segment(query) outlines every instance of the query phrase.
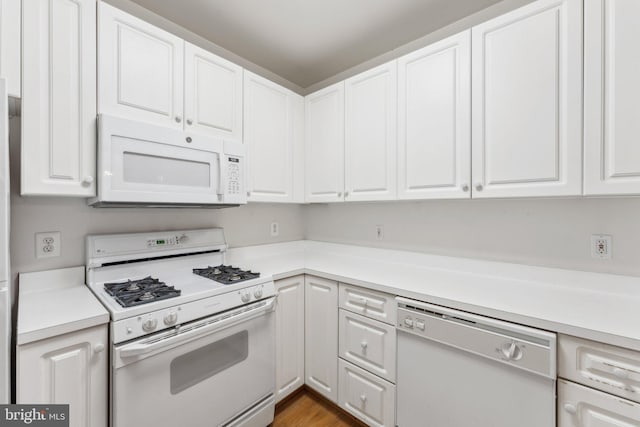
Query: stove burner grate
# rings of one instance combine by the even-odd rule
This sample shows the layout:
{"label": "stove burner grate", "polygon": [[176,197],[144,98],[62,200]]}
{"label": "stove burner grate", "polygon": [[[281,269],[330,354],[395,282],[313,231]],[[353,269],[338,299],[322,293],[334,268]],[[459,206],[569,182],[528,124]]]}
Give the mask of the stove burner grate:
{"label": "stove burner grate", "polygon": [[199,268],[193,269],[193,273],[218,282],[224,284],[232,284],[260,277],[260,273],[253,272],[249,270],[243,270],[242,269],[230,266],[221,265],[217,266],[210,266],[206,268]]}
{"label": "stove burner grate", "polygon": [[104,283],[104,290],[110,295],[123,307],[131,307],[143,304],[180,296],[181,291],[158,280],[149,276],[139,280],[128,280],[124,282],[110,283]]}

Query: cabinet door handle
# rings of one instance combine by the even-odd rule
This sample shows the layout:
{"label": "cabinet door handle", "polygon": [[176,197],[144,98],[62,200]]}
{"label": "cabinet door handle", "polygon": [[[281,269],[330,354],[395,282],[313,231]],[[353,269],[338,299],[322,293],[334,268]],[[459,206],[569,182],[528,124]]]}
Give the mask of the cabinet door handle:
{"label": "cabinet door handle", "polygon": [[477,183],[475,187],[476,190],[479,191],[483,191],[483,185],[481,183]]}
{"label": "cabinet door handle", "polygon": [[182,119],[180,116],[177,116],[176,115],[175,120],[177,123],[181,123]]}
{"label": "cabinet door handle", "polygon": [[93,176],[87,176],[83,179],[82,183],[83,185],[88,186],[92,184],[94,180]]}
{"label": "cabinet door handle", "polygon": [[349,192],[347,190],[345,193],[345,197],[348,197],[349,196]]}
{"label": "cabinet door handle", "polygon": [[364,342],[361,342],[361,346],[363,351],[364,351],[367,349],[368,343],[366,341],[362,341]]}
{"label": "cabinet door handle", "polygon": [[342,196],[342,192],[338,192],[337,194],[338,198],[341,198]]}
{"label": "cabinet door handle", "polygon": [[186,121],[187,125],[192,125],[193,123],[194,122],[190,119],[187,119]]}
{"label": "cabinet door handle", "polygon": [[363,405],[365,404],[367,399],[366,395],[362,394],[360,397],[360,401],[361,400]]}
{"label": "cabinet door handle", "polygon": [[101,353],[105,348],[104,344],[100,343],[99,343],[94,346],[94,353],[99,354],[97,353]]}
{"label": "cabinet door handle", "polygon": [[575,405],[568,403],[567,403],[563,405],[564,410],[570,414],[574,415],[577,413],[577,409]]}
{"label": "cabinet door handle", "polygon": [[462,187],[461,186],[463,192],[468,192],[469,190],[469,185],[467,184],[463,184]]}

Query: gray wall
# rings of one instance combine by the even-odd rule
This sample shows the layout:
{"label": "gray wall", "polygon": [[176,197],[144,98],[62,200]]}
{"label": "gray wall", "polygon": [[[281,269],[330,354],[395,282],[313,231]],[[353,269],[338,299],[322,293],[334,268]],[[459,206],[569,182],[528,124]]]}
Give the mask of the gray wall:
{"label": "gray wall", "polygon": [[[439,254],[572,269],[640,276],[640,198],[600,199],[570,199],[475,200],[367,203],[311,205],[305,208],[306,238],[315,240],[409,250]],[[590,252],[590,234],[609,234],[613,236],[613,256],[611,260],[592,259]],[[375,225],[384,225],[383,240],[376,240]]]}
{"label": "gray wall", "polygon": [[[237,208],[217,210],[179,209],[95,209],[87,206],[84,199],[49,197],[19,197],[19,117],[11,120],[11,257],[13,273],[43,270],[84,264],[84,236],[93,233],[130,232],[224,226],[229,244],[234,247],[302,239],[307,239],[409,250],[432,253],[583,270],[640,276],[640,198],[483,200],[361,203],[306,205],[251,204]],[[34,232],[58,231],[62,232],[61,257],[36,260]],[[590,255],[590,235],[596,233],[613,234],[613,258],[609,260],[592,259]],[[275,238],[269,235],[269,226],[274,220],[280,223],[280,236]],[[384,238],[376,240],[375,225],[384,225]]]}
{"label": "gray wall", "polygon": [[[19,197],[19,167],[20,163],[19,148],[19,118],[12,118],[10,142],[11,172],[11,233],[10,254],[13,274],[79,265],[84,265],[84,238],[87,234],[200,228],[211,227],[224,227],[229,246],[242,246],[303,239],[304,233],[302,205],[251,204],[237,208],[219,209],[97,209],[87,206],[86,199],[53,197]],[[34,233],[41,231],[61,231],[61,257],[36,259]],[[278,237],[270,237],[270,223],[275,221],[280,223],[280,233]]]}

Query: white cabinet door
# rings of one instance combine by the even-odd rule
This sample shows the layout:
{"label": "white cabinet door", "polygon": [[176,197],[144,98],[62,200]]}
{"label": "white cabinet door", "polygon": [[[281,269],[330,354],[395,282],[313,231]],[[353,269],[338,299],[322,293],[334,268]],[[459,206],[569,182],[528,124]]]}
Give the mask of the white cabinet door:
{"label": "white cabinet door", "polygon": [[250,72],[245,71],[244,104],[244,125],[245,142],[247,147],[248,171],[249,201],[280,202],[293,202],[293,137],[292,94],[289,90]]}
{"label": "white cabinet door", "polygon": [[425,199],[468,198],[472,195],[470,190],[471,160],[471,31],[469,30],[403,56],[398,61],[398,115],[399,119],[398,164],[398,199]]}
{"label": "white cabinet door", "polygon": [[105,347],[109,345],[108,341],[107,326],[98,326],[77,332],[70,333],[17,347],[17,403],[34,404],[70,404],[70,427],[98,427],[107,425],[108,389],[108,351]]}
{"label": "white cabinet door", "polygon": [[307,202],[330,202],[343,200],[344,182],[345,177],[344,162],[344,82],[340,82],[305,97],[305,156],[306,182],[305,189]]}
{"label": "white cabinet door", "polygon": [[581,131],[582,103],[582,0],[540,0],[472,28],[472,152],[473,198],[501,197],[581,195],[582,191]]}
{"label": "white cabinet door", "polygon": [[297,94],[291,93],[293,125],[292,132],[293,138],[293,203],[305,203],[305,110],[305,98]]}
{"label": "white cabinet door", "polygon": [[19,98],[21,94],[21,0],[0,0],[0,76],[7,79],[8,95]]}
{"label": "white cabinet door", "polygon": [[[339,396],[338,405],[342,408],[372,427],[395,427],[395,412],[396,386],[354,365],[343,360],[339,360]],[[414,392],[419,393],[419,389]]]}
{"label": "white cabinet door", "polygon": [[332,281],[311,276],[305,276],[305,383],[334,403],[337,401],[338,364],[338,284]]}
{"label": "white cabinet door", "polygon": [[90,197],[95,195],[96,101],[96,0],[30,0],[23,3],[23,86],[22,111],[21,194],[26,195],[56,195]]}
{"label": "white cabinet door", "polygon": [[640,80],[637,75],[640,68],[640,50],[637,45],[640,38],[640,2],[636,0],[585,0],[585,7],[585,187],[583,192],[587,195],[640,194],[640,145],[637,140],[640,133]]}
{"label": "white cabinet door", "polygon": [[243,88],[242,67],[235,64],[189,43],[185,42],[185,99],[184,109],[186,130],[202,133],[232,141],[242,142],[242,92]]}
{"label": "white cabinet door", "polygon": [[177,37],[146,22],[119,10],[103,2],[99,2],[98,71],[99,75],[98,102],[98,112],[144,121],[180,129],[183,129],[183,87],[184,41]]}
{"label": "white cabinet door", "polygon": [[557,420],[558,427],[640,427],[640,404],[595,390],[560,379],[558,383],[558,397]]}
{"label": "white cabinet door", "polygon": [[392,61],[345,80],[345,200],[352,201],[395,200],[396,190],[397,106],[397,61]]}
{"label": "white cabinet door", "polygon": [[391,382],[395,382],[396,376],[396,329],[394,325],[389,325],[345,310],[339,309],[339,356],[344,359],[362,368]]}
{"label": "white cabinet door", "polygon": [[281,400],[295,390],[304,385],[305,370],[304,365],[304,345],[305,341],[304,330],[305,321],[304,316],[304,290],[305,286],[304,275],[275,281],[277,294],[276,321],[276,401]]}

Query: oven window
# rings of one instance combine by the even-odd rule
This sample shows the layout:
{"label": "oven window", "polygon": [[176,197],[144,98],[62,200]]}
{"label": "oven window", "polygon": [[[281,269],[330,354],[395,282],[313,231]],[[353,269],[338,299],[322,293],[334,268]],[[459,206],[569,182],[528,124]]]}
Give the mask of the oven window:
{"label": "oven window", "polygon": [[173,360],[170,365],[170,382],[171,394],[177,394],[188,388],[217,374],[245,360],[248,356],[248,331],[244,330],[235,334],[178,357]]}
{"label": "oven window", "polygon": [[167,185],[191,187],[210,187],[211,166],[209,163],[190,160],[171,158],[138,153],[123,152],[123,178],[124,182],[162,185]]}

